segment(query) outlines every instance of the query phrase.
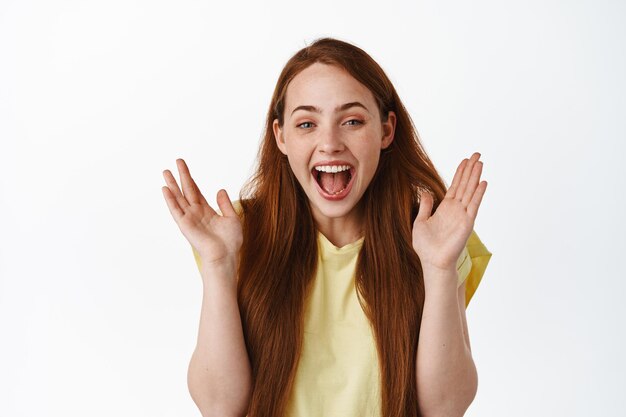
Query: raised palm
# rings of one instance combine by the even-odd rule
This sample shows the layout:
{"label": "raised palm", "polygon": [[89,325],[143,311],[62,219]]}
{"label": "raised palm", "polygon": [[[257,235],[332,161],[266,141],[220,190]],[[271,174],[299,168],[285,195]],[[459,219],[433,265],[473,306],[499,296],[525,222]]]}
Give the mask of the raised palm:
{"label": "raised palm", "polygon": [[172,173],[168,169],[162,172],[168,186],[161,187],[169,210],[184,236],[200,255],[204,265],[227,263],[236,261],[243,239],[241,220],[235,211],[226,191],[222,190],[218,191],[217,196],[218,205],[223,215],[219,214],[209,205],[191,176],[188,168],[183,159],[176,160],[183,189],[182,193]]}
{"label": "raised palm", "polygon": [[487,186],[487,181],[479,182],[482,170],[482,162],[478,161],[480,154],[475,152],[469,160],[465,159],[459,164],[451,185],[444,198],[438,206],[436,212],[431,216],[433,204],[433,197],[424,191],[421,195],[420,209],[413,226],[413,246],[421,261],[423,266],[446,270],[455,268],[457,260],[461,254],[472,231],[479,207]]}

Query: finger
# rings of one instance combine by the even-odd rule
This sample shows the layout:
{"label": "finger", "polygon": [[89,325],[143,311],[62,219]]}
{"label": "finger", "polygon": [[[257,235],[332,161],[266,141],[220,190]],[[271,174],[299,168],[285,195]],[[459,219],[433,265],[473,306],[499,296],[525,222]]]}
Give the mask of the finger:
{"label": "finger", "polygon": [[171,193],[176,200],[178,204],[183,211],[190,205],[183,195],[172,173],[168,170],[164,170],[163,175],[167,185]]}
{"label": "finger", "polygon": [[238,216],[227,193],[225,189],[220,189],[217,194],[217,200],[220,210],[224,216],[231,217],[236,217]]}
{"label": "finger", "polygon": [[466,191],[469,181],[471,175],[476,162],[481,157],[480,153],[475,152],[471,157],[466,165],[454,198],[461,201]]}
{"label": "finger", "polygon": [[210,206],[205,198],[201,192],[198,186],[195,182],[196,181],[192,180],[192,183],[198,196],[198,201],[199,199],[200,204],[204,205],[210,208],[212,210],[211,211],[215,212],[211,206]]}
{"label": "finger", "polygon": [[425,191],[420,191],[420,202],[418,214],[415,220],[415,222],[428,220],[431,214],[433,205],[433,198],[429,192]]}
{"label": "finger", "polygon": [[477,161],[475,164],[465,192],[462,198],[462,202],[465,207],[467,207],[472,198],[479,183],[480,178],[482,171],[483,164],[482,161]]}
{"label": "finger", "polygon": [[471,201],[467,207],[467,211],[471,218],[475,220],[478,210],[487,187],[487,181],[482,181],[478,186]]}
{"label": "finger", "polygon": [[465,167],[467,165],[468,159],[464,159],[458,166],[453,179],[452,183],[448,189],[447,194],[446,192],[445,198],[455,198],[456,193]]}
{"label": "finger", "polygon": [[184,211],[180,207],[176,198],[171,191],[167,186],[162,186],[162,192],[166,201],[169,210],[171,214],[177,223],[180,218],[184,215]]}
{"label": "finger", "polygon": [[202,203],[203,198],[197,186],[191,176],[187,165],[183,159],[180,158],[176,160],[183,191],[185,197],[190,204],[198,204]]}

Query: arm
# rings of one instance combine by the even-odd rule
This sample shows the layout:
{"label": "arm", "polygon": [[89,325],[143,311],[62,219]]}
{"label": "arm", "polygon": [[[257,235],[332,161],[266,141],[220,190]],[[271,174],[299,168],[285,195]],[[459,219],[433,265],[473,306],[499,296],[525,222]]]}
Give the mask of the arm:
{"label": "arm", "polygon": [[169,210],[181,231],[193,248],[203,281],[203,298],[197,344],[190,362],[188,372],[188,385],[191,396],[204,417],[215,416],[244,416],[247,410],[251,391],[251,368],[245,345],[237,298],[237,282],[236,265],[243,239],[241,221],[225,189],[218,191],[217,198],[220,214],[209,205],[193,179],[184,160],[177,159],[177,165],[180,173],[182,192],[170,170],[162,171],[167,185],[161,188]]}
{"label": "arm", "polygon": [[416,372],[419,405],[422,415],[426,417],[450,417],[463,416],[475,396],[477,389],[477,372],[472,358],[465,315],[465,281],[458,289],[454,288],[457,281],[457,270],[425,270],[423,274],[428,275],[427,286],[418,347],[417,351]]}
{"label": "arm", "polygon": [[420,191],[419,211],[413,225],[413,246],[422,264],[425,295],[416,362],[416,375],[418,402],[423,415],[427,417],[451,417],[462,416],[475,396],[477,388],[477,373],[471,354],[465,319],[465,283],[458,289],[458,275],[455,265],[472,232],[479,207],[487,186],[487,181],[480,181],[482,166],[479,153],[475,151],[470,159],[465,159],[459,164],[451,185],[433,214],[434,198],[429,191]]}
{"label": "arm", "polygon": [[188,386],[191,396],[204,417],[217,416],[246,416],[251,393],[251,368],[245,344],[236,293],[235,269],[233,265],[226,267],[203,267],[201,271],[203,283],[203,298],[197,344],[189,365],[188,374]]}

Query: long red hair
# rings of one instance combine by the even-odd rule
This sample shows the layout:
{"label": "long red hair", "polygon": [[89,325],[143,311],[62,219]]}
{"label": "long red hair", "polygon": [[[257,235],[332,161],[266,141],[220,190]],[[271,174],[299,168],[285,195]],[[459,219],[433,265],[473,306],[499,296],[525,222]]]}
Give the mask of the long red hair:
{"label": "long red hair", "polygon": [[272,128],[275,118],[283,127],[286,90],[291,80],[304,69],[316,62],[342,67],[371,91],[377,102],[382,121],[386,120],[389,111],[394,111],[397,117],[394,140],[382,153],[374,178],[359,203],[365,208],[364,241],[357,263],[355,280],[358,299],[373,328],[379,357],[382,394],[382,417],[419,416],[416,380],[416,355],[425,293],[420,260],[412,246],[412,223],[419,209],[418,190],[426,190],[434,196],[433,213],[444,198],[446,186],[422,147],[416,130],[394,87],[380,66],[363,50],[349,43],[331,38],[322,38],[300,50],[289,60],[279,76],[268,110],[264,134],[259,152],[257,170],[240,192],[244,236],[238,272],[238,298],[246,344],[252,367],[253,385],[248,417],[274,417],[283,415],[293,384],[302,344],[304,301],[316,272],[317,260],[317,233],[308,200],[290,167],[286,156],[278,150]]}

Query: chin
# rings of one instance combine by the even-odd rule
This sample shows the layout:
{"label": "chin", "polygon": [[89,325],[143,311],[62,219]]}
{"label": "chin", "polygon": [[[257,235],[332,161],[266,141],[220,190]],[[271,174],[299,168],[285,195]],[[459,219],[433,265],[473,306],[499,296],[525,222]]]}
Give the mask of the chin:
{"label": "chin", "polygon": [[325,218],[331,219],[348,217],[355,212],[359,202],[354,202],[352,198],[335,201],[330,201],[323,198],[319,195],[315,195],[312,199],[309,195],[309,203],[314,213]]}

